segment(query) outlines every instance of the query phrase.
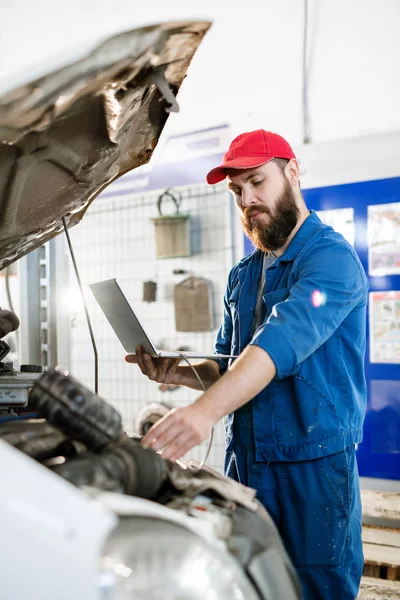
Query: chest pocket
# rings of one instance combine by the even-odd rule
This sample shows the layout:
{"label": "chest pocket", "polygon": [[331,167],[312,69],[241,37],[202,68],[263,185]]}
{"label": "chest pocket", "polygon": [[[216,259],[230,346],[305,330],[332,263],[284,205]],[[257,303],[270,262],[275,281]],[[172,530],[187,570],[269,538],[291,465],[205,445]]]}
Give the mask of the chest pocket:
{"label": "chest pocket", "polygon": [[266,319],[270,316],[275,305],[286,300],[289,296],[290,292],[290,288],[286,287],[266,294],[262,297],[266,306]]}

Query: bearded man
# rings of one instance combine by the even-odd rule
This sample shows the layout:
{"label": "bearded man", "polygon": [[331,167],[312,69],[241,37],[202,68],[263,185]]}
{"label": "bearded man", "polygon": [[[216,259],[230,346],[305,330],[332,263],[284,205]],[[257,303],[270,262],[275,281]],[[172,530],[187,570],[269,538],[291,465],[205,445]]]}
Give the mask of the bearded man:
{"label": "bearded man", "polygon": [[[173,460],[179,458],[208,437],[214,424],[224,416],[227,436],[226,474],[257,490],[257,495],[274,520],[299,575],[305,600],[352,600],[356,598],[363,567],[360,492],[355,447],[361,441],[366,402],[364,367],[366,312],[368,284],[363,268],[354,249],[341,235],[322,223],[316,213],[308,210],[301,193],[299,165],[291,147],[280,135],[262,130],[241,134],[233,140],[222,164],[208,173],[207,182],[214,185],[225,178],[241,216],[243,229],[257,249],[234,266],[229,276],[225,297],[224,321],[216,338],[215,353],[240,355],[234,362],[206,360],[197,367],[208,388],[191,406],[173,410],[151,428],[142,443],[157,450],[164,448],[163,457]],[[136,354],[126,357],[127,362],[135,362],[151,380],[201,389],[189,366],[179,366],[179,360],[153,359],[138,348]]]}

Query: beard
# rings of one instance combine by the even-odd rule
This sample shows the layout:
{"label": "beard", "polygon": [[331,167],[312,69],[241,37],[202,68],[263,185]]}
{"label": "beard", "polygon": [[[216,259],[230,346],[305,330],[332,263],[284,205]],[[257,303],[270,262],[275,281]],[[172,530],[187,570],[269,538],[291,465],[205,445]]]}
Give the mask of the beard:
{"label": "beard", "polygon": [[[283,246],[297,224],[300,214],[293,191],[289,183],[285,178],[283,191],[277,199],[274,212],[264,205],[254,205],[246,208],[241,216],[242,226],[245,234],[256,248],[264,252],[272,252],[277,250]],[[254,214],[257,212],[269,214],[270,219],[270,223],[264,224],[258,221],[252,221],[250,214]]]}

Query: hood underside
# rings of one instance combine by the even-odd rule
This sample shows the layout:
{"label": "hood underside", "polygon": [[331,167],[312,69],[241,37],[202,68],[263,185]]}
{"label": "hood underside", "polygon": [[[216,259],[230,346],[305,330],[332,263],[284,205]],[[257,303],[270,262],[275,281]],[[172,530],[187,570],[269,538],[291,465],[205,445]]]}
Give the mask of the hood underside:
{"label": "hood underside", "polygon": [[79,222],[92,201],[104,188],[121,175],[149,161],[170,112],[179,110],[175,98],[193,56],[210,24],[205,21],[161,24],[123,33],[104,42],[87,57],[0,97],[0,269],[57,235],[63,228],[63,216],[69,227]]}

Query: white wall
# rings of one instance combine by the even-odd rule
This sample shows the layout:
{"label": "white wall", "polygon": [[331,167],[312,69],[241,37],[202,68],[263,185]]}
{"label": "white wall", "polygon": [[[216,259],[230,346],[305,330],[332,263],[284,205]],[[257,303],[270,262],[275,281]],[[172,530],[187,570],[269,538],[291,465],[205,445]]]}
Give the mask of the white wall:
{"label": "white wall", "polygon": [[[231,123],[234,134],[244,130],[262,127],[280,132],[296,145],[302,142],[302,74],[303,0],[149,0],[142,2],[131,0],[70,0],[66,3],[49,0],[21,0],[16,3],[2,1],[0,9],[1,37],[0,91],[16,79],[16,74],[26,71],[29,78],[46,70],[49,64],[56,64],[89,48],[93,42],[117,32],[156,21],[195,18],[211,19],[214,24],[193,62],[180,94],[181,114],[171,116],[164,134],[187,131],[222,123]],[[400,0],[309,0],[309,61],[311,134],[314,142],[400,129],[400,80],[398,62],[400,55],[400,38],[397,34],[400,20]]]}

